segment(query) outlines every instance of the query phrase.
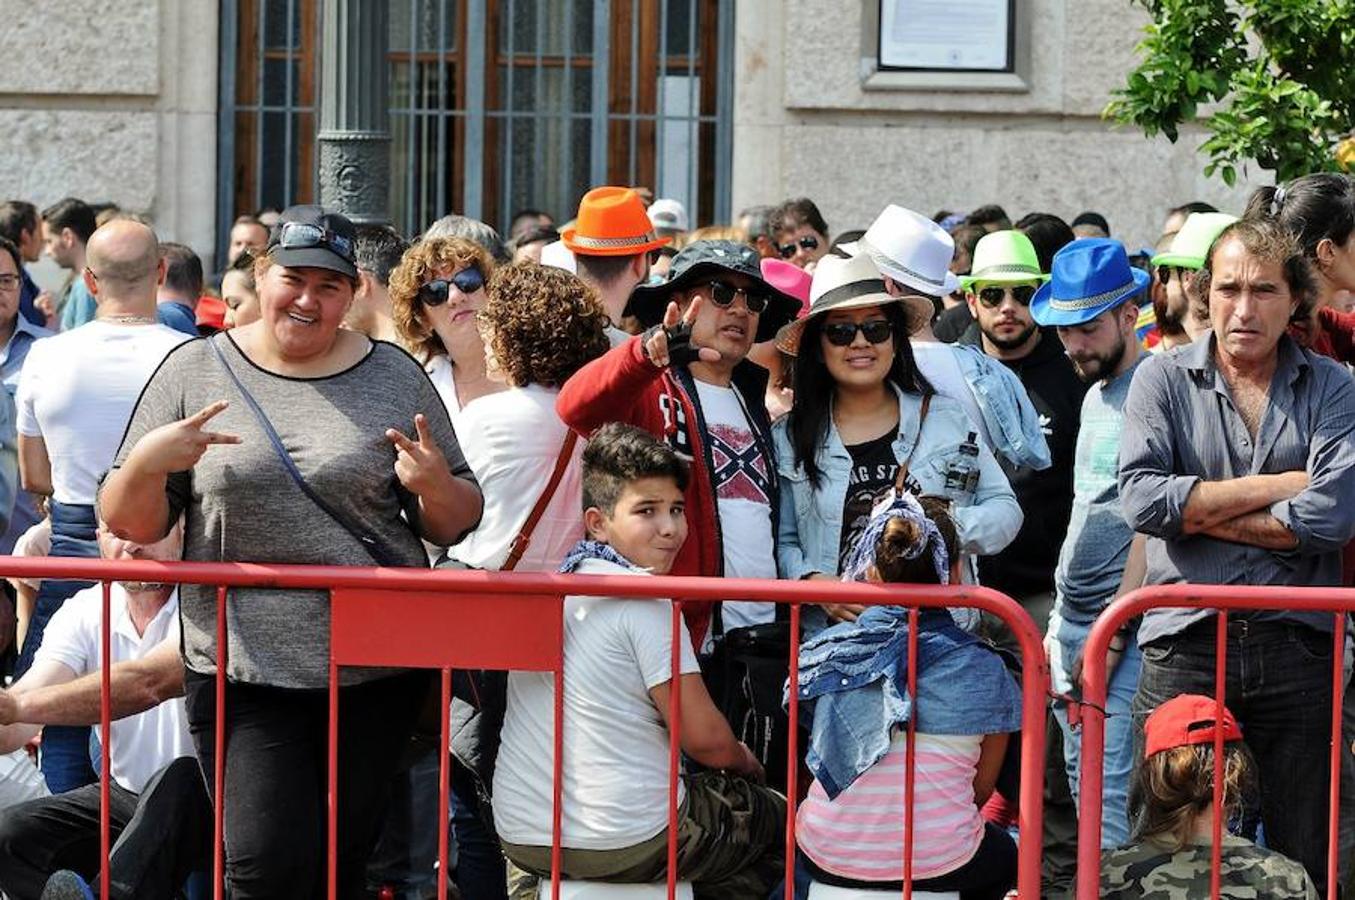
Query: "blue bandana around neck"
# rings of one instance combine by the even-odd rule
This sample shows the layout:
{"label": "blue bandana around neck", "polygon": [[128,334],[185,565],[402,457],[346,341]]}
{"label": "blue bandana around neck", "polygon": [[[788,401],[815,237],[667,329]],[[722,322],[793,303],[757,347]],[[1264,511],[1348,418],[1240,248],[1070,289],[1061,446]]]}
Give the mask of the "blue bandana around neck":
{"label": "blue bandana around neck", "polygon": [[582,539],[569,551],[557,571],[561,574],[569,574],[575,572],[585,560],[596,559],[612,563],[624,567],[644,571],[642,567],[636,565],[609,545],[592,539]]}
{"label": "blue bandana around neck", "polygon": [[865,581],[868,569],[874,564],[876,547],[890,520],[897,517],[909,520],[920,527],[921,535],[919,540],[904,552],[904,559],[916,559],[930,548],[932,562],[941,585],[949,584],[949,561],[943,538],[934,522],[927,516],[919,502],[911,493],[893,490],[872,509],[869,522],[850,551],[842,576],[844,581]]}

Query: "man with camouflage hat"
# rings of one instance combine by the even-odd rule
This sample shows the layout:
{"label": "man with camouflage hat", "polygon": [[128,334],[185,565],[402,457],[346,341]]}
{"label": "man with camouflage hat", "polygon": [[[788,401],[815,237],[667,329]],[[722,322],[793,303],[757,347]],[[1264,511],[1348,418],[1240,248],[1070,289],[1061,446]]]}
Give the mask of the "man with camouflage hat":
{"label": "man with camouflage hat", "polygon": [[[692,461],[692,476],[686,493],[689,536],[673,566],[671,574],[763,578],[776,578],[775,544],[778,484],[764,399],[767,371],[745,359],[754,343],[773,339],[778,329],[793,320],[802,303],[764,281],[757,251],[745,244],[727,241],[699,241],[688,246],[673,259],[668,282],[635,290],[629,308],[647,329],[576,372],[561,389],[556,408],[563,421],[585,437],[606,422],[619,421],[638,426],[667,441],[681,456]],[[713,611],[705,604],[684,604],[696,651],[711,648],[706,635],[728,640],[754,636],[778,618],[774,604],[725,603]],[[773,692],[778,714],[783,670]],[[751,747],[766,740],[748,740]]]}

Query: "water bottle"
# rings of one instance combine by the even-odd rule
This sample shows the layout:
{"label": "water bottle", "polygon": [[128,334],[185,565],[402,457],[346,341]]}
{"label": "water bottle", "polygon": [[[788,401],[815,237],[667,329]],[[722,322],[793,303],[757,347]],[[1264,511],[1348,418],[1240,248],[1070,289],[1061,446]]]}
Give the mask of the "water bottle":
{"label": "water bottle", "polygon": [[964,442],[959,445],[958,451],[951,459],[945,471],[944,493],[954,501],[960,501],[970,495],[976,490],[980,473],[978,458],[979,454],[978,437],[976,433],[971,431]]}

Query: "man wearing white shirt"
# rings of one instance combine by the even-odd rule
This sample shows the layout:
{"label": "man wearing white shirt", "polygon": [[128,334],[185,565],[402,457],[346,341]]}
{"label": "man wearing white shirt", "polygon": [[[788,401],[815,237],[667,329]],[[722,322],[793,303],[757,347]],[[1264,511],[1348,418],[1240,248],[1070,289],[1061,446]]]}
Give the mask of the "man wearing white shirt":
{"label": "man wearing white shirt", "polygon": [[[209,803],[193,751],[183,699],[174,698],[111,724],[110,756],[112,833],[116,841],[111,858],[113,897],[170,897],[209,848],[211,819]],[[68,869],[92,882],[101,862],[98,847],[100,787],[92,784],[60,795],[34,800],[9,808],[0,823],[0,888],[13,900],[31,900],[62,895],[43,892],[50,875]],[[96,585],[74,595],[52,618],[32,666],[9,693],[17,699],[100,670],[103,587]],[[167,646],[177,648],[180,642],[177,590],[168,584],[119,582],[111,585],[111,657],[114,663],[145,658]],[[100,528],[97,541],[105,559],[180,559],[182,530],[176,527],[167,537],[149,547],[127,542]],[[39,731],[40,723],[0,725],[0,752],[9,752],[27,742]]]}
{"label": "man wearing white shirt", "polygon": [[[170,350],[190,338],[156,322],[157,289],[166,274],[155,232],[140,223],[118,219],[97,230],[88,241],[83,279],[98,304],[95,321],[34,343],[25,362],[17,392],[19,464],[23,489],[48,497],[52,528],[52,557],[96,557],[93,505],[97,482],[111,464],[142,388]],[[56,794],[94,781],[88,758],[88,729],[53,729],[44,736],[43,774]],[[15,672],[21,676],[30,666],[47,622],[69,596],[87,584],[46,580],[42,584]]]}

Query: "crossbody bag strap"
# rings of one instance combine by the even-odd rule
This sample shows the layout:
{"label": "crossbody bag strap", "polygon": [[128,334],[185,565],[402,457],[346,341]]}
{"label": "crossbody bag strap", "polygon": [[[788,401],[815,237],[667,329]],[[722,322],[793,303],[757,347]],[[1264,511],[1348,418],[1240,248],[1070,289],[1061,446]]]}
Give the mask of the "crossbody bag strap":
{"label": "crossbody bag strap", "polygon": [[529,513],[522,527],[511,544],[509,553],[499,571],[510,571],[515,568],[528,548],[532,534],[554,495],[572,458],[577,443],[578,435],[574,430],[569,429],[564,440],[551,475],[542,493]]}
{"label": "crossbody bag strap", "polygon": [[895,480],[895,489],[901,495],[904,491],[911,461],[920,443],[924,424],[927,417],[932,397],[931,393],[923,395],[920,410],[917,434],[908,455],[901,464]]}
{"label": "crossbody bag strap", "polygon": [[386,552],[379,541],[351,523],[331,505],[320,497],[304,479],[275,429],[258,402],[242,382],[228,363],[214,338],[207,338],[206,343],[252,412],[290,477],[305,496],[360,543],[373,561],[382,566],[402,566],[403,561]]}

